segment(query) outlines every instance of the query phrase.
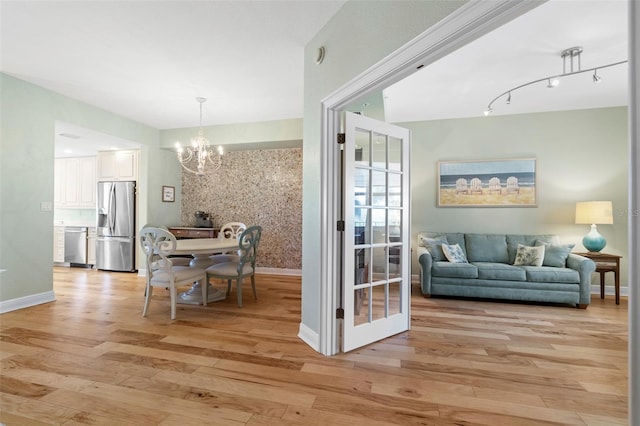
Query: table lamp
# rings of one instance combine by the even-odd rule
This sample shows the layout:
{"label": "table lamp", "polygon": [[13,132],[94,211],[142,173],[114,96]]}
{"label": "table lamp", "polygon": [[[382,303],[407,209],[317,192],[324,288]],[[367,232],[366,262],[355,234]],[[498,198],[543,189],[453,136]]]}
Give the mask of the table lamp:
{"label": "table lamp", "polygon": [[597,230],[596,224],[613,224],[612,201],[590,201],[588,202],[576,202],[575,224],[591,224],[591,229],[589,233],[585,235],[582,241],[585,248],[590,252],[599,252],[606,246],[606,240]]}

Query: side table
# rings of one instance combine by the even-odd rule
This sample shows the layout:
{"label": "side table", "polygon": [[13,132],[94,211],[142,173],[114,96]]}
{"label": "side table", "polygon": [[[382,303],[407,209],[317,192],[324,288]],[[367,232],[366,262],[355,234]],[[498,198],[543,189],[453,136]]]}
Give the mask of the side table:
{"label": "side table", "polygon": [[587,252],[585,253],[575,253],[588,258],[594,261],[596,265],[595,273],[596,272],[600,274],[600,287],[601,299],[604,299],[605,295],[605,276],[606,272],[614,272],[615,288],[615,303],[620,304],[620,260],[622,256],[598,252]]}

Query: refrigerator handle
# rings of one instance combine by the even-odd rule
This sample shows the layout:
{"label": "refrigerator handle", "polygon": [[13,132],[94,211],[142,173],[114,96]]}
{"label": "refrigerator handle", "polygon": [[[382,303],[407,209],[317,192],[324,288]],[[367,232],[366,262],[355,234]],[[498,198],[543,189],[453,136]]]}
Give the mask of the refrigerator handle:
{"label": "refrigerator handle", "polygon": [[109,209],[110,207],[109,216],[109,229],[112,235],[114,233],[115,221],[115,211],[116,213],[115,202],[116,199],[115,194],[115,185],[111,185],[111,188],[109,198]]}

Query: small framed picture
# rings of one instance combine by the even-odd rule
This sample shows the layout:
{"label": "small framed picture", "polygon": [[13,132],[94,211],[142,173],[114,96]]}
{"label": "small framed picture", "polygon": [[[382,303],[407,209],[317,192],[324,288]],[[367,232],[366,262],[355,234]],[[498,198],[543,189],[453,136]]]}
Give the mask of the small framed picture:
{"label": "small framed picture", "polygon": [[173,186],[162,186],[162,201],[165,202],[174,202],[175,200],[175,187]]}

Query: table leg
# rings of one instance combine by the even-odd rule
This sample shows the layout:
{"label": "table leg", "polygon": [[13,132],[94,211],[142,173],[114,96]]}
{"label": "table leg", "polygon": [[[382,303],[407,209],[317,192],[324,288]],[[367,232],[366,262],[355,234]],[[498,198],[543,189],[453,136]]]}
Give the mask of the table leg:
{"label": "table leg", "polygon": [[600,287],[601,293],[600,291],[601,299],[603,299],[605,298],[605,272],[601,271],[599,272],[600,278]]}
{"label": "table leg", "polygon": [[[186,304],[192,304],[196,305],[203,304],[202,288],[200,282],[196,282],[190,289],[178,295],[177,303]],[[209,283],[205,283],[208,287],[207,292],[207,303],[226,299],[226,290],[216,289]],[[194,258],[190,261],[190,266],[195,267],[199,267],[205,269],[213,264],[208,255],[194,255]]]}
{"label": "table leg", "polygon": [[[200,282],[196,282],[189,290],[183,292],[178,295],[177,303],[186,304],[191,304],[198,305],[203,304],[202,289]],[[214,288],[210,283],[205,283],[208,285],[207,294],[207,303],[218,301],[226,299],[226,291],[224,290]]]}
{"label": "table leg", "polygon": [[620,286],[619,275],[617,271],[614,271],[615,285],[615,302],[618,306],[620,303]]}

